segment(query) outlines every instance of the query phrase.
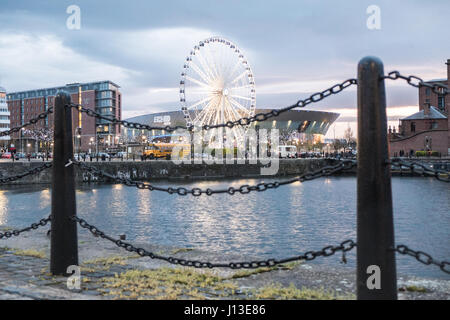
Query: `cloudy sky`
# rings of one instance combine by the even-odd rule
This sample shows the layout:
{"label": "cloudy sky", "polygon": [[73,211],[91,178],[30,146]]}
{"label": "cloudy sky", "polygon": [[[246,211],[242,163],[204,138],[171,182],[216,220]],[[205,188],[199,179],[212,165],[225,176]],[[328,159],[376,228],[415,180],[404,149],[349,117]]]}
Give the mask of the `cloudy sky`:
{"label": "cloudy sky", "polygon": [[[123,118],[154,112],[179,109],[178,85],[185,57],[198,42],[210,36],[221,36],[236,42],[247,58],[255,75],[257,108],[281,108],[348,78],[356,77],[356,65],[363,56],[374,55],[383,59],[386,71],[399,70],[403,73],[417,75],[425,79],[446,78],[445,60],[450,57],[450,43],[446,35],[450,25],[448,17],[450,4],[449,0],[417,1],[398,1],[357,0],[335,1],[321,0],[263,1],[245,0],[209,1],[185,0],[181,1],[47,0],[26,1],[22,0],[0,0],[0,84],[10,92],[65,84],[108,79],[120,85],[123,96]],[[355,131],[356,101],[356,87],[309,107],[313,109],[338,112],[342,115],[327,136],[340,136],[349,124]],[[399,118],[417,111],[418,91],[400,82],[389,82],[387,89],[390,121],[395,124]],[[65,11],[72,4],[81,8],[81,30],[69,30],[65,24],[69,14]],[[371,4],[380,7],[381,30],[369,30],[367,26],[367,9]]]}

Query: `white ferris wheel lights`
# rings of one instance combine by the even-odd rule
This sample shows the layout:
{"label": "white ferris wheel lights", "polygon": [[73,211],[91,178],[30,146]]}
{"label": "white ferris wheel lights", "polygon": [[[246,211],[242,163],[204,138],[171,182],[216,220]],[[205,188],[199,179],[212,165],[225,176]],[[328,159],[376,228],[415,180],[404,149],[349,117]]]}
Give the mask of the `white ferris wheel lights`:
{"label": "white ferris wheel lights", "polygon": [[[206,125],[215,125],[232,121],[236,121],[243,117],[252,117],[255,113],[255,84],[253,74],[247,60],[235,44],[219,37],[213,37],[203,40],[191,50],[189,55],[186,59],[181,75],[180,88],[180,96],[181,108],[188,126],[202,127]],[[236,141],[241,141],[248,127],[225,128],[227,138],[233,137]]]}

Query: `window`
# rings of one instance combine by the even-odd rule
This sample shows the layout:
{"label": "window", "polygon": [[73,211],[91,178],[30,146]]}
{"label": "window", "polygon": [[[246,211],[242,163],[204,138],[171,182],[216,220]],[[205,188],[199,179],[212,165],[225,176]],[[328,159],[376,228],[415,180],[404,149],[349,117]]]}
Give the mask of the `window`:
{"label": "window", "polygon": [[443,95],[439,95],[438,98],[438,106],[439,110],[444,110],[445,108],[445,99]]}
{"label": "window", "polygon": [[426,94],[426,96],[430,96],[431,92],[431,89],[430,88],[426,88],[425,92]]}
{"label": "window", "polygon": [[416,128],[415,123],[416,122],[411,122],[410,126],[410,130],[413,134],[414,133]]}
{"label": "window", "polygon": [[96,99],[103,99],[112,98],[112,92],[110,91],[99,91],[101,92],[96,92]]}

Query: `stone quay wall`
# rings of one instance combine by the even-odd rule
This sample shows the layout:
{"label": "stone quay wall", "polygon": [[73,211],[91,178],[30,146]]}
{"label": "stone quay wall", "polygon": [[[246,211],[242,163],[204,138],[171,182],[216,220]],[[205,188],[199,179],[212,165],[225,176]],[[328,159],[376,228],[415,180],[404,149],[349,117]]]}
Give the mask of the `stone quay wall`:
{"label": "stone quay wall", "polygon": [[[335,160],[325,159],[279,159],[279,169],[275,175],[261,175],[261,170],[264,165],[260,163],[252,164],[208,164],[204,163],[198,164],[176,164],[172,161],[168,160],[132,161],[100,161],[87,162],[85,163],[102,170],[110,174],[133,179],[140,181],[163,180],[199,180],[218,179],[241,178],[268,178],[276,176],[286,176],[299,175],[312,170],[316,170],[323,166],[335,164]],[[14,176],[27,171],[35,167],[41,166],[44,162],[34,161],[17,161],[15,162],[0,162],[0,178]],[[10,184],[49,184],[52,180],[52,168],[43,171],[35,175],[31,175],[9,183]],[[106,179],[97,177],[94,173],[81,170],[78,166],[75,166],[76,180],[77,183],[89,182],[107,182]]]}

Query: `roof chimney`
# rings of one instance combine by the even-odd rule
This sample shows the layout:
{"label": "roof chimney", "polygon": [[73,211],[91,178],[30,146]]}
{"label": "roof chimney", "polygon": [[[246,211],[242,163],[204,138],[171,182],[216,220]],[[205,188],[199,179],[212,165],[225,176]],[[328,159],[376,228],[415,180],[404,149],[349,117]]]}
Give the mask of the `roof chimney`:
{"label": "roof chimney", "polygon": [[446,66],[447,64],[447,80],[450,81],[450,59],[447,59]]}
{"label": "roof chimney", "polygon": [[424,115],[429,115],[430,113],[430,105],[429,103],[425,103],[424,106],[424,110],[423,108],[424,112]]}

